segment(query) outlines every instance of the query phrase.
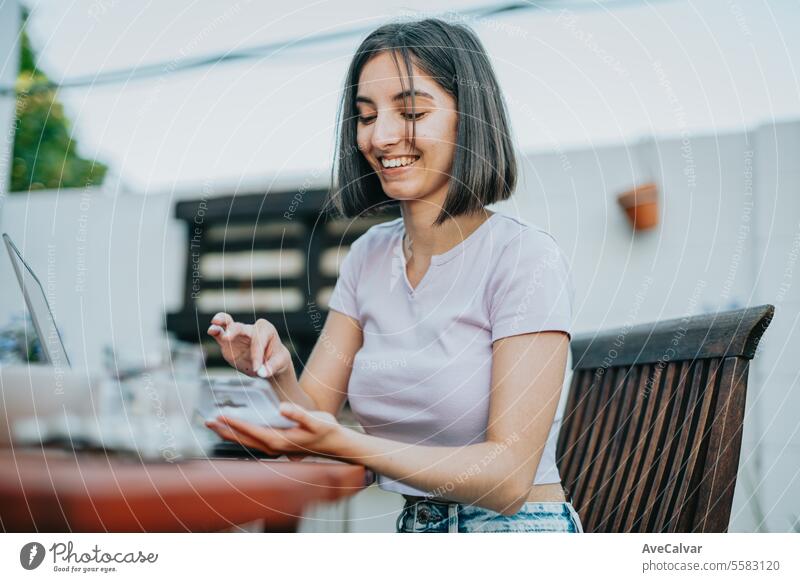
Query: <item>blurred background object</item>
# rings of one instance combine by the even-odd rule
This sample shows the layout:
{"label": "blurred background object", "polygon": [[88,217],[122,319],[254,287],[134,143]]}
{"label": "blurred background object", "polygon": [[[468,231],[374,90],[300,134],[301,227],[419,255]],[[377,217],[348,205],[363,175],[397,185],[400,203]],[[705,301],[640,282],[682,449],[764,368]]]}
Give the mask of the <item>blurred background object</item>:
{"label": "blurred background object", "polygon": [[9,320],[0,330],[0,364],[35,362],[40,362],[44,359],[41,345],[37,336],[29,314],[25,312],[12,315]]}

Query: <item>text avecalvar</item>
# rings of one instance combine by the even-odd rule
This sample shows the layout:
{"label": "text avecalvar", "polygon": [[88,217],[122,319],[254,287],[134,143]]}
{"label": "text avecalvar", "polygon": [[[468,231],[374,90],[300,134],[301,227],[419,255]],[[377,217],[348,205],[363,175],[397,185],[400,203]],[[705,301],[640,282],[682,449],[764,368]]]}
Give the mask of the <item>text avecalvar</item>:
{"label": "text avecalvar", "polygon": [[642,553],[668,553],[672,554],[689,553],[695,554],[700,553],[703,545],[690,545],[679,543],[681,544],[674,544],[654,545],[644,544]]}

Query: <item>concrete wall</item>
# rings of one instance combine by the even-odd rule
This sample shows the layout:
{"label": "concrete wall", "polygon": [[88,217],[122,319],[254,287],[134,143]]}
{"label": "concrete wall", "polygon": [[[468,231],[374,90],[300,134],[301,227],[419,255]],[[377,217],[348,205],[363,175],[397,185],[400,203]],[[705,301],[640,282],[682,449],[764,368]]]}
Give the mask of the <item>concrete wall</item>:
{"label": "concrete wall", "polygon": [[[775,303],[776,315],[751,369],[739,479],[734,502],[731,531],[791,531],[800,514],[800,438],[797,433],[797,412],[800,408],[796,359],[800,344],[796,329],[800,306],[797,266],[800,248],[800,171],[795,161],[800,147],[800,122],[786,122],[739,134],[676,137],[576,151],[530,154],[523,162],[523,179],[515,198],[497,207],[550,229],[571,259],[576,285],[576,333],[759,303]],[[185,253],[183,228],[171,218],[173,199],[169,196],[113,196],[98,189],[10,197],[2,217],[2,230],[9,231],[45,281],[73,357],[90,368],[100,364],[100,347],[111,339],[128,350],[146,350],[161,333],[164,312],[179,307]],[[650,178],[662,185],[661,222],[656,230],[634,234],[615,200],[616,192]],[[373,531],[393,528],[399,498],[371,488],[356,497],[349,510],[352,531]],[[0,260],[0,321],[23,307],[7,259]]]}

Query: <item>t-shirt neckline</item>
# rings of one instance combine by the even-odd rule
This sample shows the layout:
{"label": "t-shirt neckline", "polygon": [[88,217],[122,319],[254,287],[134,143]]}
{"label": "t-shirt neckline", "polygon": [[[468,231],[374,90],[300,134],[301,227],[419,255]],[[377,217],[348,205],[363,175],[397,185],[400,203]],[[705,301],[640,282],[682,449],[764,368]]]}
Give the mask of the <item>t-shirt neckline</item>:
{"label": "t-shirt neckline", "polygon": [[[431,256],[431,265],[441,265],[451,260],[463,252],[469,246],[473,244],[482,237],[484,232],[488,230],[489,225],[499,213],[495,211],[468,236],[449,250],[442,253]],[[405,234],[405,228],[403,218],[399,217],[399,237],[396,246],[399,247],[400,256],[404,257],[402,246],[403,238]]]}

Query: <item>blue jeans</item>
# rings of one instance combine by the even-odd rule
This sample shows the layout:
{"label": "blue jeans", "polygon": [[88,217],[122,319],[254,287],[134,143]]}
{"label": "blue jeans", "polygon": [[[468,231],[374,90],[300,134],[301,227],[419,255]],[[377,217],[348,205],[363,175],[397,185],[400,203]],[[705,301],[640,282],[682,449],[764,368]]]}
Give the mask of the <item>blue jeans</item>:
{"label": "blue jeans", "polygon": [[548,532],[583,533],[583,528],[578,515],[571,502],[526,502],[516,514],[507,516],[491,510],[472,505],[422,500],[414,502],[407,499],[396,521],[396,533],[430,533],[509,532]]}

